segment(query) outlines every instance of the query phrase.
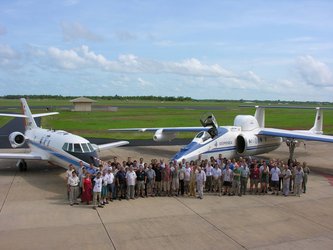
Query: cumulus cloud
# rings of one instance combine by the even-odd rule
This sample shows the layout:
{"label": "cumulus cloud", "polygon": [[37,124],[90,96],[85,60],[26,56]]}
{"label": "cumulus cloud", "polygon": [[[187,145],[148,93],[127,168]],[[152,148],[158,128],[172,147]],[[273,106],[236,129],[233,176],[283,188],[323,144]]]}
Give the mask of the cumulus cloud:
{"label": "cumulus cloud", "polygon": [[12,67],[17,66],[18,61],[20,58],[20,54],[13,49],[9,46],[4,44],[0,44],[0,66],[5,67]]}
{"label": "cumulus cloud", "polygon": [[101,41],[102,37],[96,34],[90,30],[88,28],[77,22],[62,22],[61,25],[64,40],[67,41],[83,40],[92,41]]}
{"label": "cumulus cloud", "polygon": [[188,59],[178,62],[169,62],[157,61],[141,58],[131,54],[124,54],[120,55],[114,60],[110,60],[100,54],[97,54],[89,49],[89,47],[84,45],[78,48],[66,50],[62,50],[54,47],[49,48],[47,53],[53,63],[58,66],[65,69],[70,69],[95,68],[117,73],[123,72],[128,73],[150,73],[154,74],[165,73],[181,75],[186,75],[202,77],[202,76],[209,77],[236,77],[233,73],[225,69],[221,66],[217,64],[206,64],[195,58]]}
{"label": "cumulus cloud", "polygon": [[53,47],[52,47],[48,49],[48,55],[49,55],[51,59],[53,59],[56,64],[62,68],[67,69],[78,69],[80,66],[84,66],[85,62],[85,60],[80,56],[79,56],[77,52],[72,50],[61,50],[57,48]]}
{"label": "cumulus cloud", "polygon": [[317,87],[332,87],[333,85],[333,74],[331,69],[324,63],[320,61],[315,59],[311,56],[303,56],[298,58],[296,65],[298,72],[303,80],[303,81],[309,85]]}

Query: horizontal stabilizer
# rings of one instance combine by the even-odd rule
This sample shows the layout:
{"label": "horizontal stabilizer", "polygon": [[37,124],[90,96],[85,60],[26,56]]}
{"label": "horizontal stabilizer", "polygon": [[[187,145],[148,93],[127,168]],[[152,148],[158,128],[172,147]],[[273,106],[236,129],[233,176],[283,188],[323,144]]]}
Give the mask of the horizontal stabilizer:
{"label": "horizontal stabilizer", "polygon": [[[0,113],[0,116],[13,117],[24,118],[28,118],[28,116],[27,115],[19,114],[14,114],[4,113]],[[59,112],[50,112],[48,113],[33,114],[32,116],[33,118],[38,117],[48,116],[53,115],[59,114]]]}

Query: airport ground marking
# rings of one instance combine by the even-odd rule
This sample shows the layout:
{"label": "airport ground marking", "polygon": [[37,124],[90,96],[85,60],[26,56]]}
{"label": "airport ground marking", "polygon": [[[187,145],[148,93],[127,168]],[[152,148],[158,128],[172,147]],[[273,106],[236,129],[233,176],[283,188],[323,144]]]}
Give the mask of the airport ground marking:
{"label": "airport ground marking", "polygon": [[209,224],[214,228],[223,234],[228,238],[234,242],[238,245],[245,249],[249,249],[248,248],[241,244],[241,243],[234,239],[229,235],[221,229],[214,224],[212,223],[207,219],[198,213],[186,204],[180,199],[178,197],[174,197],[176,200],[188,209],[198,216],[203,220]]}
{"label": "airport ground marking", "polygon": [[97,208],[96,211],[101,223],[102,224],[105,231],[114,249],[116,250],[118,248],[116,248],[114,243],[111,237],[111,236],[108,231],[102,219],[98,210]]}
{"label": "airport ground marking", "polygon": [[15,178],[17,174],[17,171],[15,171],[15,173],[13,177],[9,187],[5,196],[5,198],[1,206],[0,213],[1,214],[3,208],[7,200],[9,193],[14,182]]}

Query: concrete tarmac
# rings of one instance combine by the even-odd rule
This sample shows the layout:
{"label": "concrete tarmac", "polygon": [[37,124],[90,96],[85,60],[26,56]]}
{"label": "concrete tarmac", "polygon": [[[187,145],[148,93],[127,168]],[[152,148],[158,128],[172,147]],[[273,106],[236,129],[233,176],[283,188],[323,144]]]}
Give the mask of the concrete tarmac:
{"label": "concrete tarmac", "polygon": [[[128,201],[115,201],[95,211],[88,205],[69,206],[66,193],[64,169],[39,162],[28,162],[28,172],[19,172],[15,166],[15,160],[0,160],[0,235],[1,249],[193,249],[333,249],[333,187],[330,183],[331,176],[314,171],[309,177],[308,192],[300,197],[291,196],[287,197],[267,195],[262,196],[250,195],[239,197],[220,197],[206,193],[203,200],[185,197],[140,198]],[[168,158],[178,150],[177,146],[164,147],[127,147],[114,149],[103,155],[106,160],[115,155],[124,160],[128,155],[137,160],[141,155],[147,160],[154,158]],[[299,149],[296,155],[301,160],[322,160],[319,165],[329,171],[332,160],[332,145],[323,144],[327,151],[318,150],[316,144],[309,144],[306,149]],[[265,157],[288,157],[286,148],[283,147],[273,153],[265,155]],[[311,164],[311,169],[316,170],[315,165]]]}

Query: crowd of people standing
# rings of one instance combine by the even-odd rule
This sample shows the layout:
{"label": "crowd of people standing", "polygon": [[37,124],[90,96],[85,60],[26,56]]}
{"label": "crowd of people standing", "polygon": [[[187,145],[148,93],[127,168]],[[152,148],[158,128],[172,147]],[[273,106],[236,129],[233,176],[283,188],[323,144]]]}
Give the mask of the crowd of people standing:
{"label": "crowd of people standing", "polygon": [[71,206],[79,204],[78,197],[83,204],[92,204],[95,209],[115,200],[130,199],[160,196],[185,196],[203,199],[205,192],[221,196],[239,196],[250,194],[263,195],[268,194],[289,196],[291,192],[297,197],[306,192],[307,181],[310,170],[306,163],[294,161],[285,162],[273,159],[268,161],[253,158],[227,159],[220,156],[216,159],[212,158],[204,160],[175,162],[166,163],[162,160],[153,159],[149,162],[144,162],[143,158],[132,161],[131,157],[120,163],[115,156],[112,161],[104,162],[100,161],[100,165],[96,167],[92,164],[86,168],[81,161],[78,171],[71,164],[66,172],[66,176],[68,192],[68,198]]}

